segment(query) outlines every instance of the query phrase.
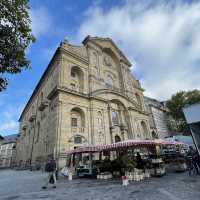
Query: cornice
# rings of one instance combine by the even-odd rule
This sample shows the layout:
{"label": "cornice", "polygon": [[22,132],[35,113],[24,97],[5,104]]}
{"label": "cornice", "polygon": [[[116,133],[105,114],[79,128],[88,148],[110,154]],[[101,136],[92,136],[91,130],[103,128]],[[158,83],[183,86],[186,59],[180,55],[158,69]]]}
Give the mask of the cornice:
{"label": "cornice", "polygon": [[70,51],[67,49],[63,47],[60,48],[61,52],[62,52],[73,57],[73,58],[77,59],[82,62],[88,65],[89,64],[89,60],[87,59],[86,59],[78,54],[72,50],[70,48]]}

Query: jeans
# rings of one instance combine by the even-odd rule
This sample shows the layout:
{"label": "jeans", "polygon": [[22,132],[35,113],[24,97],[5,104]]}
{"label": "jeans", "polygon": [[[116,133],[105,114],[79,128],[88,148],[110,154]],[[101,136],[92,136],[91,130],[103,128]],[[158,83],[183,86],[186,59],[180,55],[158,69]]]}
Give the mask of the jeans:
{"label": "jeans", "polygon": [[53,185],[56,186],[56,177],[55,172],[48,172],[46,177],[45,178],[45,182],[44,187],[47,187],[49,183],[51,176],[52,176],[54,181]]}

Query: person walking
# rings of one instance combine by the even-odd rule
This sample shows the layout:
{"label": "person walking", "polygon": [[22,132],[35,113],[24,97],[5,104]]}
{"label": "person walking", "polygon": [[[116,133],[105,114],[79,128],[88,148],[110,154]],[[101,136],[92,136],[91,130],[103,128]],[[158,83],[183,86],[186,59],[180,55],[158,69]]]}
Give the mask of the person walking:
{"label": "person walking", "polygon": [[190,146],[187,156],[187,163],[189,174],[189,176],[194,175],[194,163],[193,159],[194,151],[193,147]]}
{"label": "person walking", "polygon": [[45,166],[45,172],[47,172],[47,177],[45,179],[45,183],[43,187],[42,188],[42,189],[46,189],[47,188],[49,183],[52,183],[53,184],[53,188],[56,188],[56,163],[54,159],[50,159],[50,161],[49,159]]}

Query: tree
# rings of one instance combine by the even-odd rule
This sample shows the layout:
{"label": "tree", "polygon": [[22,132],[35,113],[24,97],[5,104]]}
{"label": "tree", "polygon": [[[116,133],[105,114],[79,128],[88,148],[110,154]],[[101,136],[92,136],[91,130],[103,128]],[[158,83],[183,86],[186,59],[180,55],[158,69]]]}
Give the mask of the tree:
{"label": "tree", "polygon": [[185,132],[185,133],[189,131],[189,129],[186,122],[182,108],[188,105],[194,104],[200,102],[200,91],[198,90],[193,90],[191,91],[182,91],[178,92],[174,95],[172,95],[171,99],[167,101],[167,104],[166,104],[169,110],[169,113],[173,119],[175,123],[174,124],[173,129],[178,132]]}
{"label": "tree", "polygon": [[35,37],[32,35],[30,25],[31,22],[28,11],[29,9],[28,0],[1,0],[0,3],[0,91],[6,89],[8,82],[5,75],[10,74],[21,73],[22,69],[26,69],[30,67],[30,62],[25,55],[25,51],[29,44],[35,41]]}

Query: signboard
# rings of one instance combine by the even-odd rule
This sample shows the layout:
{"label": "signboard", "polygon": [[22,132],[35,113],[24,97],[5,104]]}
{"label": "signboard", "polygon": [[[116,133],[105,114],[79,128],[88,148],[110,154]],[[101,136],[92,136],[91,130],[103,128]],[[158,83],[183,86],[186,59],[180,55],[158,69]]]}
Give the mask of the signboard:
{"label": "signboard", "polygon": [[190,106],[183,108],[183,110],[186,120],[188,124],[199,122],[200,122],[200,103],[198,104],[194,104]]}

